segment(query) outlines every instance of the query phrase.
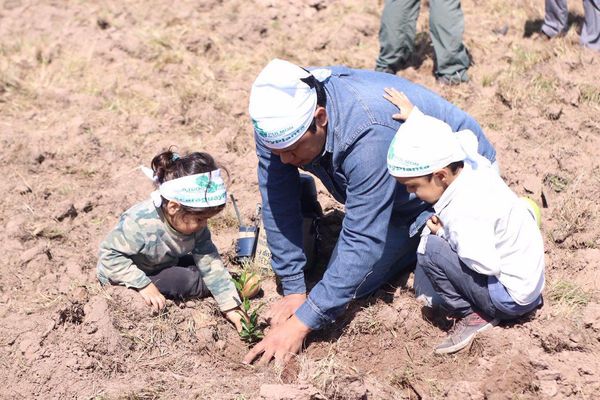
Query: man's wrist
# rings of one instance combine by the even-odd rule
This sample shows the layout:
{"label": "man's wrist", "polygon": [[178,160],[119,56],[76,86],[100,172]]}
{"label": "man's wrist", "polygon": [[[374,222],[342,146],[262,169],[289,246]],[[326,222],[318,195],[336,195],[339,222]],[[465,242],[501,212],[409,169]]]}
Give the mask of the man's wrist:
{"label": "man's wrist", "polygon": [[309,333],[310,333],[312,329],[306,325],[294,314],[289,320],[292,324],[295,329],[300,332],[305,336]]}

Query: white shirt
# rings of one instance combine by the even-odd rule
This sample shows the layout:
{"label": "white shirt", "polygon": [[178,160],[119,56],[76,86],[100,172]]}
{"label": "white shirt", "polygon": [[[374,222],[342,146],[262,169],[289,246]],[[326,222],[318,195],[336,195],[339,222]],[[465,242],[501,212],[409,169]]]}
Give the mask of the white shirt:
{"label": "white shirt", "polygon": [[[481,274],[496,277],[505,287],[515,302],[521,305],[528,305],[538,298],[544,286],[544,257],[543,240],[535,219],[524,204],[491,167],[481,167],[474,170],[465,162],[465,166],[457,177],[449,186],[435,205],[434,208],[444,227],[443,231],[437,233],[447,240],[452,248],[469,268]],[[428,236],[424,235],[420,248],[424,248]]]}

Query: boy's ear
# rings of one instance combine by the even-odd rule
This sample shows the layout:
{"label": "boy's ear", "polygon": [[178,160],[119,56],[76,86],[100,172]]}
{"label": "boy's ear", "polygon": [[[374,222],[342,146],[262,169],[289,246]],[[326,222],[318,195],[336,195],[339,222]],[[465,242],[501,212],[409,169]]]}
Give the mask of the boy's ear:
{"label": "boy's ear", "polygon": [[168,201],[166,208],[167,214],[172,217],[173,216],[178,213],[181,208],[181,205],[178,203],[174,201]]}
{"label": "boy's ear", "polygon": [[448,169],[447,168],[443,168],[441,169],[433,172],[433,175],[440,181],[445,183],[447,180],[449,173]]}

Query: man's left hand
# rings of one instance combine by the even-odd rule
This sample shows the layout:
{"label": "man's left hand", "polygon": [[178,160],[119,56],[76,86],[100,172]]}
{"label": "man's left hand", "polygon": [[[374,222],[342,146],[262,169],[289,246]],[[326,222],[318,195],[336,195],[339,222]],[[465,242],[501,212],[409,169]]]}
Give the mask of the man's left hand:
{"label": "man's left hand", "polygon": [[285,323],[271,328],[263,340],[260,342],[244,357],[243,362],[248,364],[255,360],[262,352],[262,356],[257,364],[263,366],[268,364],[273,357],[279,365],[285,365],[291,358],[295,354],[299,353],[302,347],[303,341],[311,330],[293,314]]}

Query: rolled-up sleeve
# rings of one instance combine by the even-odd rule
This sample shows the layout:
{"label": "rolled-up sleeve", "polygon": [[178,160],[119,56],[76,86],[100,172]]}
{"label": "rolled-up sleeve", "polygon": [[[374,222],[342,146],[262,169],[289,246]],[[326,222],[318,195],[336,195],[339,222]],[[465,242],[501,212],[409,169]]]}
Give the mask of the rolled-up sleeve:
{"label": "rolled-up sleeve", "polygon": [[268,245],[272,255],[272,268],[279,278],[282,284],[284,295],[307,292],[304,277],[304,268],[306,261],[302,244],[302,220],[300,204],[300,183],[298,169],[294,166],[283,164],[278,156],[273,154],[257,141],[258,169],[258,179],[262,200],[263,223],[266,231]]}

